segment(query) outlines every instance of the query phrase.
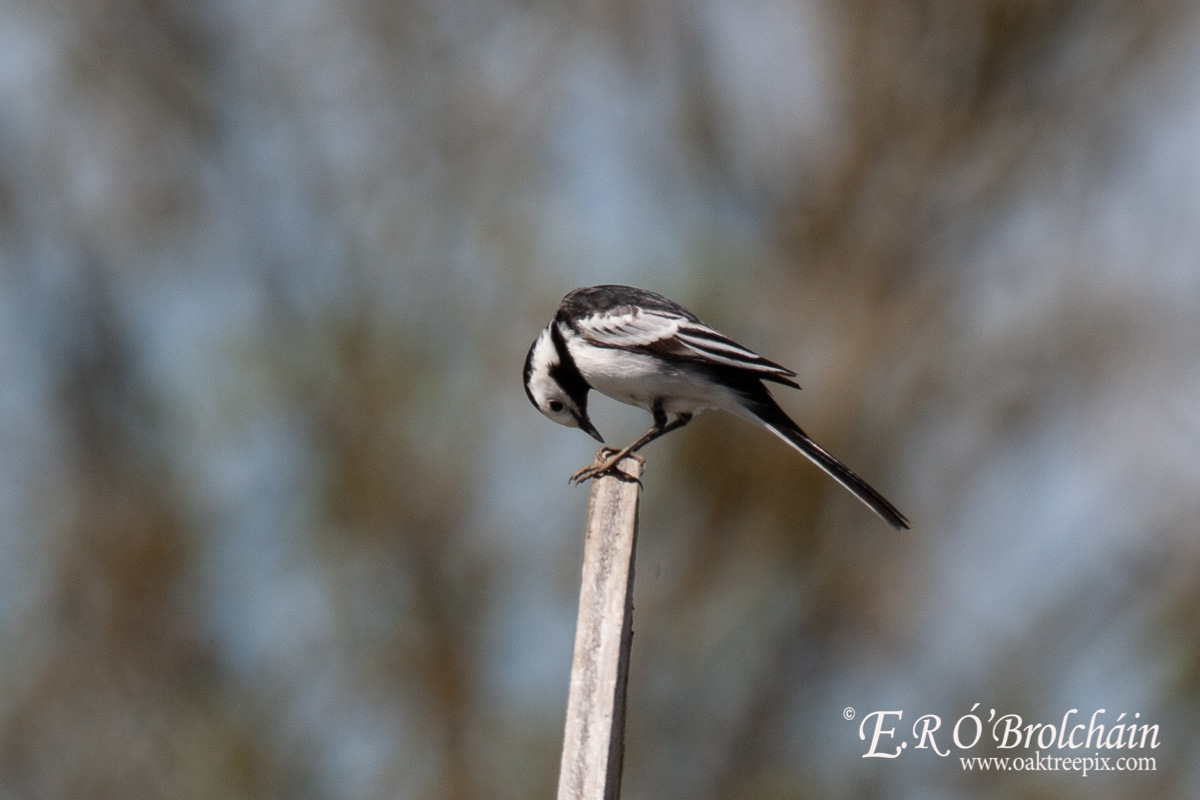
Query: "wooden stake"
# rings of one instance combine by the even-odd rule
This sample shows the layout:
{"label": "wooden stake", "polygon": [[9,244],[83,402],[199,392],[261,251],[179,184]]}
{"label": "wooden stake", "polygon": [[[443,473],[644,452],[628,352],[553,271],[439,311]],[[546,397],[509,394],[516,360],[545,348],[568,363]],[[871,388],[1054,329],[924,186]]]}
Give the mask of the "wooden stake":
{"label": "wooden stake", "polygon": [[624,458],[617,467],[623,476],[608,474],[593,480],[589,505],[578,617],[557,800],[615,800],[619,797],[623,755],[626,688],[632,637],[632,601],[639,493],[644,460],[635,455]]}

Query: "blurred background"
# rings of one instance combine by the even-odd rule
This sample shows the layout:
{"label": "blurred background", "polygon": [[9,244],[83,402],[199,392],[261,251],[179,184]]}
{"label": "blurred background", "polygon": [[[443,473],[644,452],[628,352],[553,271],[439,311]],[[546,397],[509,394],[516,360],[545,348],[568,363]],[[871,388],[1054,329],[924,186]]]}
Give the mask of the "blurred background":
{"label": "blurred background", "polygon": [[[1200,12],[1184,0],[872,0],[379,2],[371,0],[0,0],[0,798],[528,798],[554,795],[572,647],[587,492],[565,478],[592,458],[595,442],[536,413],[519,383],[525,350],[570,288],[613,281],[661,291],[756,351],[796,369],[805,391],[776,393],[802,426],[909,514],[914,529],[897,534],[781,442],[729,416],[710,414],[646,449],[624,790],[625,798],[1182,798],[1200,795]],[[1056,725],[1066,711],[1124,713],[1161,727],[1154,772],[977,774],[927,751],[867,760],[857,725],[872,710],[941,715],[944,735],[973,705]],[[645,413],[597,397],[592,416],[610,443],[628,442],[649,424]]]}

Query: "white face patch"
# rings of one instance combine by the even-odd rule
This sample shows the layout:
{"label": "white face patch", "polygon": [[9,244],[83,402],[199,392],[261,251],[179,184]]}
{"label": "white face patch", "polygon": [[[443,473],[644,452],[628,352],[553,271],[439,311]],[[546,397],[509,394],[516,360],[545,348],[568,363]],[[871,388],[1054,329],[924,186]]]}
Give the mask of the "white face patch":
{"label": "white face patch", "polygon": [[563,388],[554,378],[554,369],[560,365],[559,357],[550,334],[550,328],[545,328],[532,347],[530,355],[530,370],[527,380],[527,387],[531,398],[538,409],[551,420],[568,427],[579,427],[578,416],[578,408]]}

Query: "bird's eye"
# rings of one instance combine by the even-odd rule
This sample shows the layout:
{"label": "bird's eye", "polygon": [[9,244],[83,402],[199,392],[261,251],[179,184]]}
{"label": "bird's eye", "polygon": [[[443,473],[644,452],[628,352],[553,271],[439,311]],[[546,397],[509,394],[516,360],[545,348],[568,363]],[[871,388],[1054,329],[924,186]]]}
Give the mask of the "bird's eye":
{"label": "bird's eye", "polygon": [[548,403],[548,407],[552,412],[557,413],[563,411],[564,405],[561,401],[557,400],[550,400]]}

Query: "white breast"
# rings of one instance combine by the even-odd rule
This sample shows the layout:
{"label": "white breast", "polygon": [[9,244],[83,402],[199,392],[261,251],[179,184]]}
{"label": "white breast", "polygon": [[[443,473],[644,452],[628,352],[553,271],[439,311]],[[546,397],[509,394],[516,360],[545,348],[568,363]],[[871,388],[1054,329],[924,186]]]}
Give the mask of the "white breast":
{"label": "white breast", "polygon": [[661,402],[664,411],[671,414],[694,413],[707,408],[724,408],[735,412],[741,405],[731,391],[713,383],[696,374],[656,357],[624,350],[592,346],[577,337],[567,338],[567,346],[580,372],[594,389],[623,403],[649,409],[657,402]]}

